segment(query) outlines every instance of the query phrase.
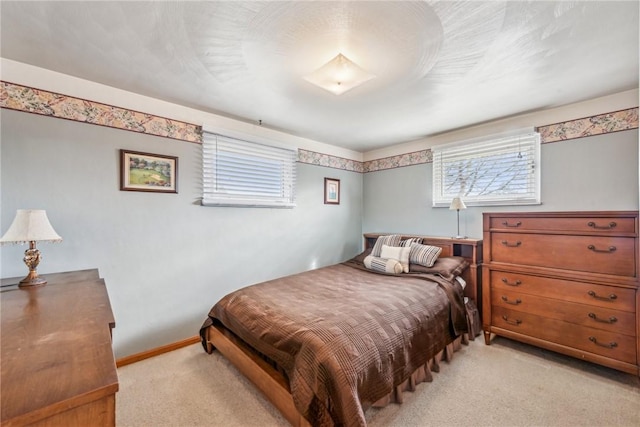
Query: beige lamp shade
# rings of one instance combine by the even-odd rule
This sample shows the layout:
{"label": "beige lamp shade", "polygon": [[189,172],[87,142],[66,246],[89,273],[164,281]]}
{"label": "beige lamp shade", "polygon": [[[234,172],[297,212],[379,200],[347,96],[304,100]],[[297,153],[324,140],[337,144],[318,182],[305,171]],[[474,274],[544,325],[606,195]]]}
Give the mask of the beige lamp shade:
{"label": "beige lamp shade", "polygon": [[18,210],[12,224],[4,235],[0,239],[0,244],[13,243],[28,243],[34,241],[39,241],[60,242],[62,239],[53,228],[49,221],[45,210]]}
{"label": "beige lamp shade", "polygon": [[452,201],[449,209],[452,210],[459,210],[466,209],[466,206],[463,200],[459,197],[455,197]]}

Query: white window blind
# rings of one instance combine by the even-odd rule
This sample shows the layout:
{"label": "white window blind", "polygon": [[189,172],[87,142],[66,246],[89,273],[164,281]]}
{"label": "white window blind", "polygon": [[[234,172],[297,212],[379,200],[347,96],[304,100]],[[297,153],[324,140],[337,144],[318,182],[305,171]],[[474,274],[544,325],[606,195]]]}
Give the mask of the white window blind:
{"label": "white window blind", "polygon": [[461,197],[466,204],[472,206],[493,205],[540,204],[540,135],[532,130],[504,135],[495,136],[432,147],[433,161],[433,206],[449,206],[453,197]]}
{"label": "white window blind", "polygon": [[295,206],[295,189],[297,152],[298,151],[230,137],[208,132],[203,132],[203,205],[214,206],[286,207],[290,208]]}

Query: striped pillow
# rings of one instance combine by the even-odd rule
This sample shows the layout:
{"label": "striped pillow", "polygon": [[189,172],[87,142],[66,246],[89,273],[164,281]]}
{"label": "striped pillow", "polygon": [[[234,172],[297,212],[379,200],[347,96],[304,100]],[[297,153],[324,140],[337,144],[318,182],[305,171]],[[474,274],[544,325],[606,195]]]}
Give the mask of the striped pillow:
{"label": "striped pillow", "polygon": [[422,244],[422,238],[421,238],[415,237],[417,238],[409,238],[401,241],[400,247],[401,246],[406,247],[410,247],[412,243],[415,243]]}
{"label": "striped pillow", "polygon": [[413,243],[410,250],[409,259],[410,263],[417,264],[427,267],[432,267],[436,261],[438,257],[442,251],[442,248],[435,246],[425,245]]}
{"label": "striped pillow", "polygon": [[378,237],[374,246],[372,250],[371,255],[375,257],[380,257],[382,248],[383,245],[392,246],[400,246],[401,235],[387,235],[385,236],[380,236]]}
{"label": "striped pillow", "polygon": [[397,274],[402,273],[403,269],[402,265],[398,260],[392,259],[387,259],[373,256],[369,255],[370,256],[365,257],[364,262],[365,267],[371,270],[387,273],[395,273]]}

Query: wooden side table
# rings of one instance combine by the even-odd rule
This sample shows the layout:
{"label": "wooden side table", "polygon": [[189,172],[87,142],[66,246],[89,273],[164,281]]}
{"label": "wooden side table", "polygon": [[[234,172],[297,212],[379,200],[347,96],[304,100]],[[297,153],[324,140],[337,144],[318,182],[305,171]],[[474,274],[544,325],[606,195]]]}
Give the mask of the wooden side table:
{"label": "wooden side table", "polygon": [[15,286],[21,278],[3,279],[0,284],[1,331],[2,335],[0,399],[1,405],[1,423],[3,427],[28,425],[49,426],[58,425],[115,426],[115,394],[118,389],[118,380],[110,333],[115,324],[106,287],[97,270],[78,271],[45,275],[48,282],[46,286],[22,289]]}

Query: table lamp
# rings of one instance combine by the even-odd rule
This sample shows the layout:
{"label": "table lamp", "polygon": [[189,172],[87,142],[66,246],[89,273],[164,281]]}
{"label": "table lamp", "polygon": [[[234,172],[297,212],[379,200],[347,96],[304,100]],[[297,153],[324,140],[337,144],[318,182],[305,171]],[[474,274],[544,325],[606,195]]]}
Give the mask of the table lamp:
{"label": "table lamp", "polygon": [[41,259],[40,252],[36,247],[36,242],[40,241],[51,242],[59,242],[63,239],[55,232],[48,219],[45,210],[22,210],[17,210],[16,215],[11,225],[5,234],[0,239],[0,244],[14,243],[17,244],[29,243],[29,248],[25,251],[23,260],[29,269],[28,275],[19,282],[19,287],[41,286],[48,282],[42,277],[38,276],[37,267]]}
{"label": "table lamp", "polygon": [[452,201],[449,209],[452,210],[456,210],[457,212],[457,234],[455,238],[460,239],[466,238],[466,236],[461,236],[460,231],[459,215],[459,211],[462,209],[466,209],[466,205],[460,197],[455,197]]}

